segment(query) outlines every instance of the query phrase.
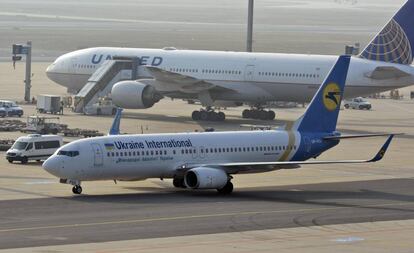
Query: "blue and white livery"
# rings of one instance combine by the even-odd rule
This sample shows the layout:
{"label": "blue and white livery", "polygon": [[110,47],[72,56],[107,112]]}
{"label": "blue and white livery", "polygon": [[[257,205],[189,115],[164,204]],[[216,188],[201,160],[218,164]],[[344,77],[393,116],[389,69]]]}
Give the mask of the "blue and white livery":
{"label": "blue and white livery", "polygon": [[174,186],[195,189],[216,189],[222,193],[230,193],[234,189],[231,180],[231,174],[248,173],[254,173],[285,169],[297,168],[303,164],[358,163],[375,162],[382,158],[393,136],[391,134],[378,154],[372,160],[329,161],[305,161],[318,156],[338,144],[340,139],[347,138],[378,136],[374,135],[342,136],[336,131],[336,125],[350,61],[350,56],[341,56],[317,92],[303,116],[293,123],[289,123],[281,129],[265,131],[243,131],[196,133],[162,134],[128,135],[117,135],[119,131],[120,110],[117,114],[109,136],[78,140],[66,145],[61,148],[43,164],[43,168],[50,173],[61,179],[61,183],[69,183],[74,185],[73,192],[79,194],[82,190],[80,185],[81,181],[102,180],[140,180],[150,178],[173,178]]}

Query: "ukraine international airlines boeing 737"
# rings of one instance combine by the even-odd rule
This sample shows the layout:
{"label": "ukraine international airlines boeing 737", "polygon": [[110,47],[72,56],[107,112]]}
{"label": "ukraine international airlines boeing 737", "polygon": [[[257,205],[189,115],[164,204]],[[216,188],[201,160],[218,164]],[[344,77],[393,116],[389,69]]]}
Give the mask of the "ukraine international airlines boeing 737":
{"label": "ukraine international airlines boeing 737", "polygon": [[60,182],[74,185],[72,191],[76,194],[82,193],[81,181],[102,180],[123,180],[130,181],[151,178],[173,178],[174,186],[195,189],[216,189],[221,193],[232,193],[233,187],[231,182],[232,174],[245,173],[254,173],[284,169],[296,168],[300,165],[313,164],[356,163],[376,162],[383,157],[393,136],[392,134],[376,156],[371,160],[325,161],[305,161],[311,158],[315,158],[325,151],[337,145],[342,138],[368,137],[374,135],[341,136],[336,130],[339,109],[344,90],[345,83],[350,60],[350,56],[341,56],[324,82],[320,87],[306,111],[304,115],[292,124],[288,124],[280,130],[261,131],[163,134],[129,135],[118,135],[121,112],[117,113],[109,136],[84,139],[75,141],[62,147],[43,164],[44,169],[60,179]]}
{"label": "ukraine international airlines boeing 737", "polygon": [[[177,50],[173,48],[158,49],[116,48],[103,47],[80,50],[63,55],[47,68],[47,74],[50,79],[74,92],[79,91],[87,82],[89,78],[104,61],[115,57],[139,57],[142,67],[138,69],[139,81],[124,81],[114,85],[112,89],[112,98],[119,107],[134,109],[142,109],[151,107],[163,97],[179,98],[200,100],[208,110],[194,111],[192,117],[196,120],[218,119],[223,120],[226,115],[209,110],[211,106],[223,101],[254,104],[253,110],[244,110],[243,117],[248,118],[273,119],[276,115],[271,111],[263,111],[263,104],[268,101],[286,101],[309,102],[337,59],[337,56],[288,54]],[[363,51],[359,56],[352,58],[347,81],[345,97],[355,97],[412,85],[414,84],[414,68],[410,65],[413,61],[414,23],[414,0],[409,0]]]}

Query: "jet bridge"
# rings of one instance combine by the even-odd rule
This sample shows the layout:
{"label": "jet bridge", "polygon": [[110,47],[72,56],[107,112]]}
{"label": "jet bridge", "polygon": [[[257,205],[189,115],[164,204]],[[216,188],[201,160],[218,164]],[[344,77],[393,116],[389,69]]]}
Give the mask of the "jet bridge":
{"label": "jet bridge", "polygon": [[83,113],[85,107],[92,104],[97,102],[99,97],[105,96],[109,94],[114,84],[119,81],[133,79],[134,81],[137,77],[137,71],[139,64],[139,58],[119,58],[115,57],[111,60],[106,60],[92,75],[88,80],[86,84],[78,93],[75,97],[74,102],[74,111],[78,113]]}

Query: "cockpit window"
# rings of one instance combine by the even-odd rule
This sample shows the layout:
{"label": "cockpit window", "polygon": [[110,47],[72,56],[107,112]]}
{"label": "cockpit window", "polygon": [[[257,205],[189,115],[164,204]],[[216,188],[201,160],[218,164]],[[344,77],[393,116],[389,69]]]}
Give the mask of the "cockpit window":
{"label": "cockpit window", "polygon": [[73,157],[77,156],[79,155],[79,151],[67,151],[61,150],[56,154],[59,155]]}
{"label": "cockpit window", "polygon": [[26,147],[28,143],[29,142],[25,142],[17,141],[17,143],[16,141],[12,147],[12,149],[20,150],[24,150]]}

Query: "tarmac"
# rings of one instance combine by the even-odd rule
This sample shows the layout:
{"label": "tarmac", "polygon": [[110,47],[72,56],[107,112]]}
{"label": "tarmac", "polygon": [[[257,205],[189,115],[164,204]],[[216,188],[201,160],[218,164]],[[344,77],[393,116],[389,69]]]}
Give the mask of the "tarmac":
{"label": "tarmac", "polygon": [[[24,165],[18,163],[10,164],[4,159],[5,153],[0,151],[0,252],[215,252],[412,252],[414,248],[414,161],[412,153],[414,145],[414,101],[408,97],[414,86],[399,90],[404,96],[403,100],[369,99],[373,106],[371,111],[341,110],[337,130],[346,133],[405,133],[394,139],[384,159],[376,164],[305,166],[299,169],[247,175],[234,175],[235,192],[230,196],[218,196],[215,191],[189,191],[173,188],[171,180],[153,179],[135,182],[82,182],[83,195],[73,196],[70,185],[59,184],[58,180],[43,170],[40,163],[34,162]],[[60,54],[81,48],[93,46],[124,46],[160,48],[166,46],[194,49],[244,50],[245,4],[235,0],[206,2],[178,0],[173,4],[165,0],[127,1],[121,6],[109,0],[101,1],[90,0],[79,2],[76,8],[69,2],[53,2],[41,0],[25,1],[25,5],[11,1],[1,0],[0,29],[4,39],[0,43],[0,62],[0,80],[0,98],[21,101],[23,96],[24,63],[18,62],[14,69],[10,61],[10,43],[33,40],[35,49],[32,70],[32,96],[39,94],[66,95],[66,90],[47,79],[44,69]],[[404,1],[371,0],[357,1],[300,0],[296,1],[256,1],[255,51],[337,54],[343,53],[343,45],[358,42],[365,43],[381,28]],[[304,108],[276,108],[276,121],[269,122],[241,119],[242,107],[224,109],[227,116],[226,122],[194,122],[189,115],[201,105],[190,105],[183,101],[165,99],[148,110],[125,110],[121,125],[122,133],[151,133],[203,131],[210,126],[219,131],[248,129],[247,125],[268,125],[275,127],[296,119],[304,112]],[[344,140],[338,146],[317,158],[321,160],[372,158],[386,138],[368,138],[357,140]],[[84,116],[65,110],[59,121],[73,128],[95,129],[107,133],[112,121],[112,116]],[[0,132],[0,139],[14,139],[24,134],[19,132]],[[25,116],[35,114],[35,105],[23,104]],[[67,14],[69,7],[75,11]],[[64,138],[69,142],[75,138]]]}
{"label": "tarmac", "polygon": [[[168,250],[187,252],[217,250],[221,252],[272,252],[276,249],[286,252],[327,252],[333,249],[340,251],[364,252],[368,249],[384,252],[391,248],[398,252],[409,252],[414,246],[414,242],[407,239],[414,231],[414,176],[412,152],[414,133],[414,102],[406,97],[402,100],[370,99],[373,106],[373,111],[341,110],[337,129],[346,133],[406,133],[396,137],[384,159],[378,163],[361,165],[307,166],[300,169],[248,175],[234,175],[235,193],[226,197],[217,196],[216,191],[184,191],[173,188],[170,180],[154,179],[136,182],[83,182],[83,196],[72,196],[71,186],[59,184],[57,179],[42,170],[40,163],[32,162],[27,165],[9,164],[4,158],[4,152],[0,153],[0,248],[7,251],[64,252],[76,250],[84,252],[162,252]],[[227,122],[193,122],[190,117],[191,111],[200,107],[177,100],[164,100],[148,110],[126,110],[121,125],[122,132],[134,133],[179,132],[203,131],[206,127],[214,127],[217,131],[247,129],[244,125],[255,124],[277,126],[296,119],[304,112],[304,108],[276,109],[277,121],[265,122],[241,119],[242,108],[230,108],[226,110]],[[373,157],[386,138],[369,138],[361,140],[344,141],[338,146],[322,155],[319,159],[367,159]],[[93,129],[106,133],[112,122],[112,116],[87,116],[65,111],[64,115],[59,116],[61,122],[70,126]],[[51,83],[42,72],[47,64],[35,63],[33,68],[39,84],[33,94],[47,93],[64,94],[64,89]],[[2,87],[11,99],[18,100],[22,91],[13,87],[16,82],[11,74]],[[0,138],[16,138],[23,134],[18,132],[2,132]],[[35,105],[22,105],[27,116],[35,113]],[[11,71],[11,66],[3,62],[1,71]],[[409,87],[402,94],[408,94]],[[396,232],[404,235],[396,237]]]}

